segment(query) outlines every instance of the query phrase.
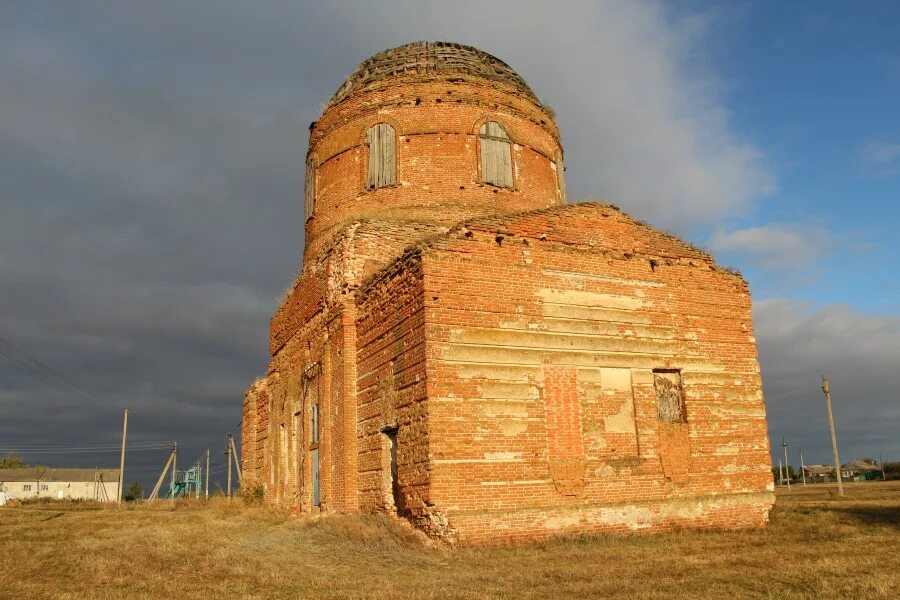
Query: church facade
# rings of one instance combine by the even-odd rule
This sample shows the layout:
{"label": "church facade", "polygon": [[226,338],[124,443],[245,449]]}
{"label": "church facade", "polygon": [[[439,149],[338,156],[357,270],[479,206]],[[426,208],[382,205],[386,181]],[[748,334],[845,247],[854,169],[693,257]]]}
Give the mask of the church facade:
{"label": "church facade", "polygon": [[480,50],[457,44],[420,42],[381,52],[362,63],[340,88],[310,131],[304,199],[306,235],[302,271],[270,321],[270,369],[244,395],[242,430],[244,485],[263,485],[268,501],[302,511],[387,512],[405,517],[433,537],[460,543],[530,539],[571,532],[659,530],[674,527],[736,527],[765,525],[773,501],[766,419],[747,282],[738,274],[718,266],[706,252],[630,218],[612,204],[567,202],[562,147],[553,114],[509,66]]}

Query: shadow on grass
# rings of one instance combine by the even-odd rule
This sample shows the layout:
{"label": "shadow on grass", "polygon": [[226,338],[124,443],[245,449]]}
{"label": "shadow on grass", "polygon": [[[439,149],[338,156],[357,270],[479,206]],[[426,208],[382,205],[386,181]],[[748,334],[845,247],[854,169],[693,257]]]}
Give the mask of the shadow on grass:
{"label": "shadow on grass", "polygon": [[887,506],[885,507],[835,507],[827,509],[839,516],[846,517],[867,525],[885,525],[894,527],[900,529],[900,508],[893,506]]}

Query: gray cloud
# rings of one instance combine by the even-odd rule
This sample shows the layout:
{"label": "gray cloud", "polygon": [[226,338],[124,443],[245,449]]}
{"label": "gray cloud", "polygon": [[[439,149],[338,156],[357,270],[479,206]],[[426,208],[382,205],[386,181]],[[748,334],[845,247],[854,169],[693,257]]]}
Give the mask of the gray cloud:
{"label": "gray cloud", "polygon": [[865,167],[873,170],[878,176],[888,176],[900,173],[900,143],[879,139],[873,139],[861,144],[857,152],[859,158]]}
{"label": "gray cloud", "polygon": [[739,252],[755,264],[766,269],[780,270],[800,268],[816,261],[825,255],[830,244],[834,239],[833,233],[822,227],[803,223],[770,223],[762,226],[729,231],[717,230],[706,243],[713,252]]}
{"label": "gray cloud", "polygon": [[869,164],[880,165],[890,164],[900,159],[900,144],[890,142],[882,140],[870,140],[861,146],[860,153],[863,160]]}
{"label": "gray cloud", "polygon": [[[131,406],[133,440],[179,439],[189,456],[221,445],[221,434],[238,424],[242,390],[266,367],[268,319],[280,294],[298,268],[303,241],[300,202],[308,125],[348,73],[369,54],[416,39],[448,39],[476,45],[508,61],[557,112],[566,148],[570,196],[611,201],[658,225],[686,231],[738,214],[777,185],[761,151],[730,128],[717,76],[700,62],[710,22],[707,15],[676,16],[654,2],[504,3],[456,3],[400,2],[373,4],[220,1],[132,3],[34,1],[0,9],[0,334],[87,391],[89,397],[40,379],[0,359],[0,444],[115,442],[121,407]],[[131,464],[149,468],[162,458],[136,455]],[[59,464],[83,464],[84,456],[52,457]],[[115,455],[88,459],[115,462]]]}
{"label": "gray cloud", "polygon": [[784,436],[795,450],[805,448],[807,461],[831,463],[830,442],[820,378],[823,374],[830,379],[836,424],[843,461],[861,457],[875,457],[882,449],[888,457],[896,457],[900,452],[900,440],[896,435],[900,422],[900,384],[895,373],[900,362],[900,318],[862,314],[846,306],[832,305],[818,308],[788,299],[774,299],[756,303],[754,314],[772,442],[779,443]]}

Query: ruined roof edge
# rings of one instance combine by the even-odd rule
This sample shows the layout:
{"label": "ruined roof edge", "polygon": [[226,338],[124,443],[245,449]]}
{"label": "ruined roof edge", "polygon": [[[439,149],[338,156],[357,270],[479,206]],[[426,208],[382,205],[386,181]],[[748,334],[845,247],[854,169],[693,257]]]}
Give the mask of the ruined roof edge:
{"label": "ruined roof edge", "polygon": [[327,108],[333,107],[350,97],[391,78],[416,77],[428,78],[462,75],[509,84],[522,91],[539,106],[544,106],[523,77],[502,60],[474,46],[450,42],[418,41],[380,51],[360,63],[341,85],[328,102]]}
{"label": "ruined roof edge", "polygon": [[380,281],[390,276],[391,272],[396,271],[396,264],[415,255],[421,255],[424,250],[434,248],[436,243],[462,233],[468,230],[491,231],[501,230],[513,221],[533,216],[552,215],[575,210],[587,210],[606,209],[616,212],[636,226],[653,233],[673,240],[705,262],[714,270],[739,278],[746,285],[747,281],[739,271],[720,265],[710,253],[677,236],[657,229],[647,223],[632,217],[614,204],[590,201],[584,201],[545,208],[485,217],[478,217],[460,222],[445,233],[436,234],[409,246],[399,255],[382,269],[374,273],[359,285],[357,292],[364,294]]}

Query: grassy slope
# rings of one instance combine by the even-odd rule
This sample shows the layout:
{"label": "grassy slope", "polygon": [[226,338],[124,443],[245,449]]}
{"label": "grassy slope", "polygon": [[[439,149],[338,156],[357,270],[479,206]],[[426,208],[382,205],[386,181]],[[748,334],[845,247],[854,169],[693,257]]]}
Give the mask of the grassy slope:
{"label": "grassy slope", "polygon": [[286,516],[239,505],[133,507],[122,510],[91,507],[40,505],[0,508],[0,598],[242,597],[255,598],[518,598],[574,597],[697,599],[710,598],[900,598],[900,483],[849,484],[847,498],[839,501],[826,486],[795,487],[790,495],[781,492],[768,529],[734,532],[678,532],[660,535],[606,536],[561,539],[514,547],[451,550],[425,544],[417,533],[386,518],[345,516],[311,519]]}

